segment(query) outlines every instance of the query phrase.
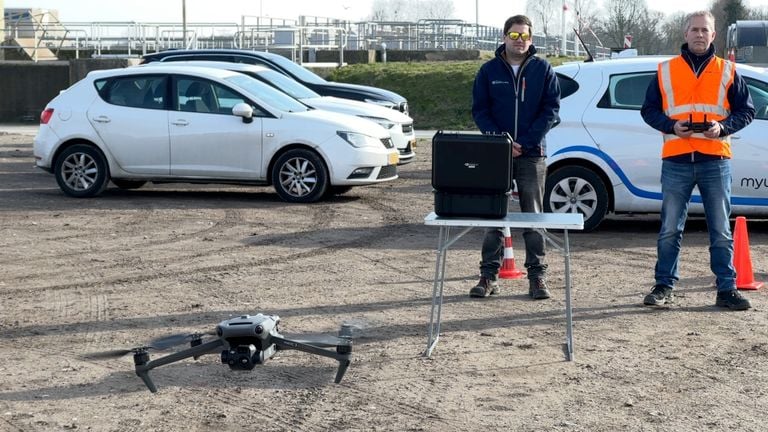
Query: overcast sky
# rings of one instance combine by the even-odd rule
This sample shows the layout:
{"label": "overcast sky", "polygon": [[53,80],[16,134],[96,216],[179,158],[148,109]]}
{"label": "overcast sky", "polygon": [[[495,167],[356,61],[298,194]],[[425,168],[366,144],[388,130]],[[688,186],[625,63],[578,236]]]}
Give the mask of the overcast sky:
{"label": "overcast sky", "polygon": [[[362,20],[370,14],[373,0],[186,0],[187,22],[217,22],[240,23],[242,16],[268,16],[274,18],[296,19],[300,15],[335,18],[355,21]],[[125,1],[103,0],[1,0],[6,8],[29,7],[58,10],[60,19],[65,22],[122,21],[153,22],[182,22],[182,0],[135,0]],[[506,17],[525,12],[525,0],[454,0],[455,18],[475,23],[477,4],[479,24],[500,27]],[[691,11],[707,7],[711,1],[703,0],[646,0],[649,8],[669,13],[680,10]],[[746,0],[747,5],[754,6],[768,5],[768,0]]]}

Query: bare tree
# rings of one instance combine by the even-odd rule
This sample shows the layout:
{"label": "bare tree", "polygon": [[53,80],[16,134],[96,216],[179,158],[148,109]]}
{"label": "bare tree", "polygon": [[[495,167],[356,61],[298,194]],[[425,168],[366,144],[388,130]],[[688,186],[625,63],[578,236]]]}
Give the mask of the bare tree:
{"label": "bare tree", "polygon": [[599,26],[598,9],[594,0],[574,0],[573,9],[575,18],[574,27],[586,44],[593,44],[600,47],[604,44],[595,32],[595,28]]}
{"label": "bare tree", "polygon": [[637,49],[640,54],[648,55],[660,53],[664,44],[663,39],[658,36],[663,27],[664,17],[664,12],[649,10],[646,9],[646,13],[639,16],[636,24],[631,32],[633,38],[632,47]]}
{"label": "bare tree", "polygon": [[455,12],[454,7],[453,0],[419,0],[411,3],[415,4],[418,9],[419,14],[418,19],[448,19],[453,17]]}
{"label": "bare tree", "polygon": [[374,0],[371,13],[368,19],[372,21],[406,21],[415,22],[421,19],[450,19],[454,14],[454,7],[453,0]]}
{"label": "bare tree", "polygon": [[752,20],[768,20],[768,6],[759,6],[759,7],[748,9],[747,19]]}
{"label": "bare tree", "polygon": [[633,47],[639,48],[649,41],[634,37],[643,31],[640,27],[654,24],[652,19],[650,23],[646,20],[649,14],[645,0],[607,0],[604,4],[604,13],[598,23],[598,35],[603,42],[608,46],[620,48],[623,47],[625,35],[629,34],[633,35]]}
{"label": "bare tree", "polygon": [[681,11],[668,16],[661,25],[660,36],[662,44],[658,54],[677,54],[680,52],[680,48],[684,40],[684,36],[687,14]]}
{"label": "bare tree", "polygon": [[532,20],[534,28],[538,33],[539,29],[546,37],[550,36],[556,28],[561,19],[560,10],[562,4],[562,0],[538,0],[527,2],[526,13]]}

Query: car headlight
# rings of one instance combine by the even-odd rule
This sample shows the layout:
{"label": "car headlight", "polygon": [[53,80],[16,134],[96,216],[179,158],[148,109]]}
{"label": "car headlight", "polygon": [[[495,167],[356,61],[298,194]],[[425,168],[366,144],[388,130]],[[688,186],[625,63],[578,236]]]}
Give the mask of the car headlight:
{"label": "car headlight", "polygon": [[358,116],[360,117],[374,122],[378,124],[386,129],[390,129],[394,127],[395,123],[384,118],[371,116]]}
{"label": "car headlight", "polygon": [[369,136],[364,134],[346,131],[337,131],[338,135],[347,142],[354,147],[358,148],[367,147],[378,147],[382,146],[382,142],[377,138]]}
{"label": "car headlight", "polygon": [[370,103],[378,105],[383,106],[390,109],[397,109],[397,104],[387,100],[375,99],[374,99],[367,98],[363,100],[367,103]]}

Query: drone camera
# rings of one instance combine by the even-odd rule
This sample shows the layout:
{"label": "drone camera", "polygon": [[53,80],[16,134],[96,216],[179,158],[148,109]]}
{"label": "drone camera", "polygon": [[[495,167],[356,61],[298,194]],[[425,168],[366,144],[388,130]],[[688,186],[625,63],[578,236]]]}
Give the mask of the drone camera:
{"label": "drone camera", "polygon": [[221,351],[221,362],[228,365],[233,370],[252,370],[257,364],[262,364],[274,355],[275,351],[274,345],[266,350],[259,349],[252,343],[247,345],[237,345],[230,349]]}
{"label": "drone camera", "polygon": [[221,358],[222,363],[229,365],[230,369],[237,370],[252,370],[259,362],[253,360],[258,360],[257,351],[256,347],[252,344],[248,345],[239,345],[229,350],[222,351]]}

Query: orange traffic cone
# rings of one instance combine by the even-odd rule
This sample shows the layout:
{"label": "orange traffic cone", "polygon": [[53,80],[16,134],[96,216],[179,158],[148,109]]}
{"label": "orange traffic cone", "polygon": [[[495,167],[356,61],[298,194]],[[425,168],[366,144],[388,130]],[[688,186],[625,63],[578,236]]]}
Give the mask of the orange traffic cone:
{"label": "orange traffic cone", "polygon": [[514,279],[521,278],[526,273],[515,268],[515,264],[513,246],[510,230],[508,227],[503,228],[504,242],[504,255],[502,265],[499,272],[499,277],[503,279]]}
{"label": "orange traffic cone", "polygon": [[734,232],[734,265],[736,273],[736,285],[739,290],[757,290],[763,286],[763,282],[756,282],[754,278],[751,260],[750,249],[745,217],[740,216],[736,218]]}

